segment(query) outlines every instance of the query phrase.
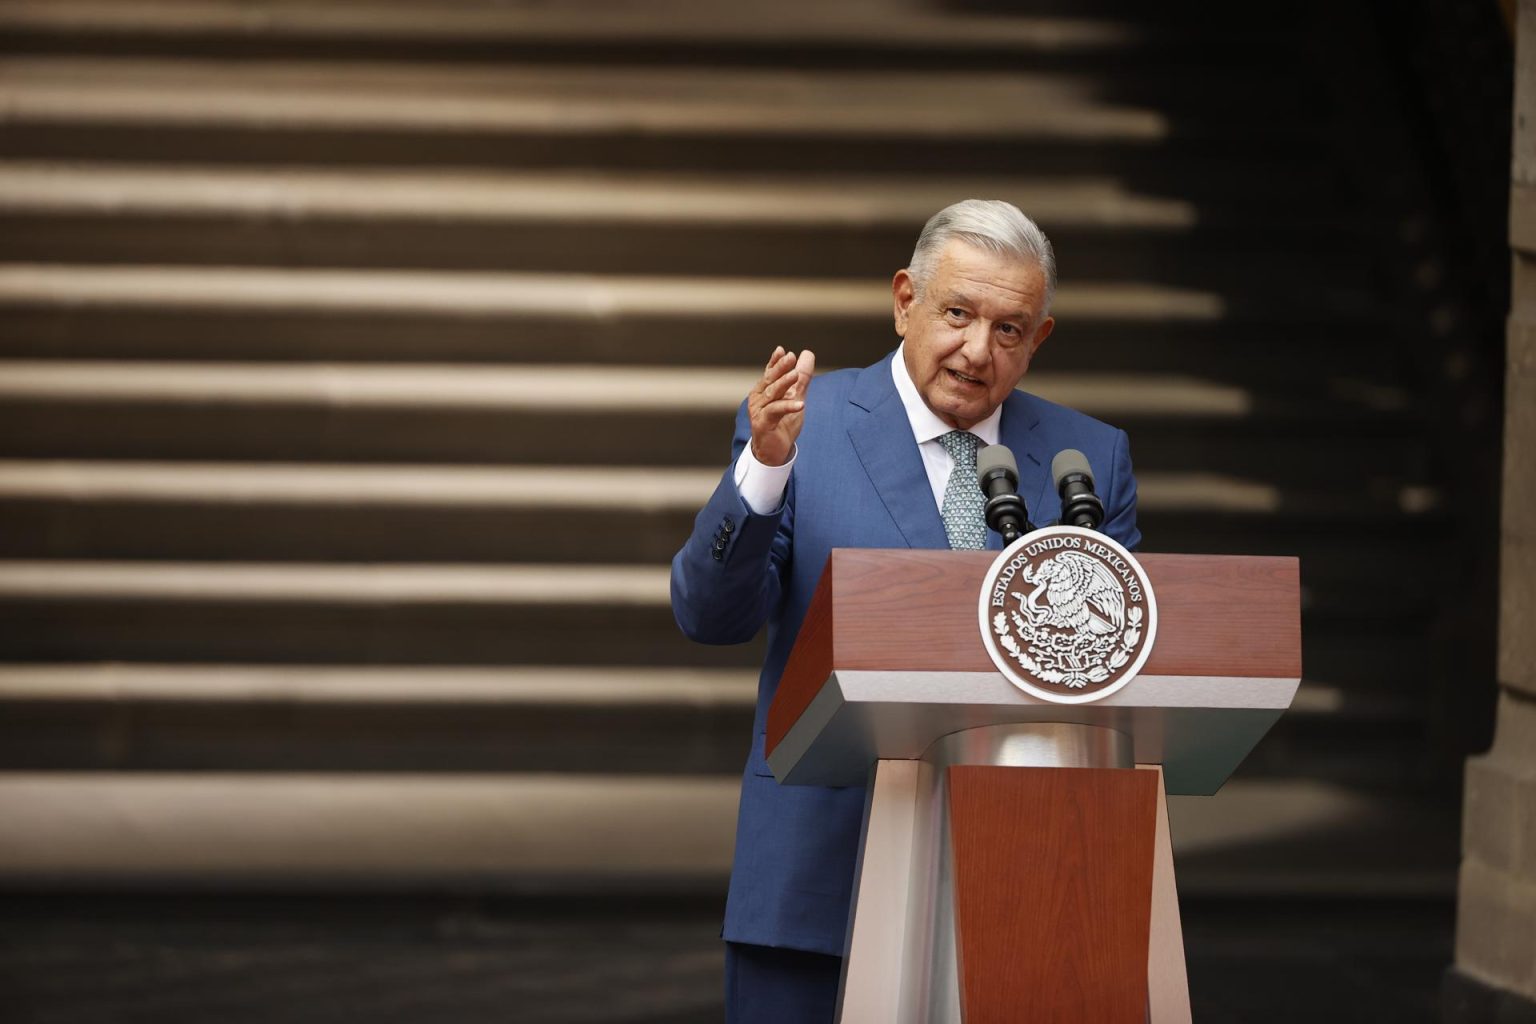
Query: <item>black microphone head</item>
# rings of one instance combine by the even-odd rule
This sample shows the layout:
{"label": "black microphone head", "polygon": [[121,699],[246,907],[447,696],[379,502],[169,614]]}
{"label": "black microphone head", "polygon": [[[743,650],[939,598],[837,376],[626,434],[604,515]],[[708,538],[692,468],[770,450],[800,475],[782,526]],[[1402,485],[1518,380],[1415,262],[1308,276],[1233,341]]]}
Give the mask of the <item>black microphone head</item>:
{"label": "black microphone head", "polygon": [[1016,459],[1009,448],[1001,444],[987,445],[978,452],[977,461],[977,470],[978,480],[985,481],[990,474],[1000,470],[1006,474],[1011,489],[1016,489],[1018,481],[1018,471]]}
{"label": "black microphone head", "polygon": [[1052,477],[1056,490],[1060,490],[1063,480],[1072,475],[1081,475],[1086,477],[1090,487],[1094,486],[1095,482],[1091,466],[1084,454],[1075,449],[1064,449],[1053,458],[1051,467]]}

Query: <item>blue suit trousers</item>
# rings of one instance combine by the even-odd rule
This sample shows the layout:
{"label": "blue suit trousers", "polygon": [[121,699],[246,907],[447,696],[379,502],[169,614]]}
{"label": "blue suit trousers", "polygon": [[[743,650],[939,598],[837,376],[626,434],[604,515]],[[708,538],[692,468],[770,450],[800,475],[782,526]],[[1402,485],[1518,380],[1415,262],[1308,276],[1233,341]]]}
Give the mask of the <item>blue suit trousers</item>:
{"label": "blue suit trousers", "polygon": [[727,942],[725,980],[727,1024],[830,1024],[834,1021],[842,961],[839,957],[793,949]]}

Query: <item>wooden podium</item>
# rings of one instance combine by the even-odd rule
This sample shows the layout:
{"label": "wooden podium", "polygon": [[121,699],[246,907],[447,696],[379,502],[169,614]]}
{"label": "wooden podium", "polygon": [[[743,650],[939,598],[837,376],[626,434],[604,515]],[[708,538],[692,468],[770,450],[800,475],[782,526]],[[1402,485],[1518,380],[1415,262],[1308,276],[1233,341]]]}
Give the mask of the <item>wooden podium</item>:
{"label": "wooden podium", "polygon": [[979,587],[997,552],[837,549],[829,559],[768,715],[767,760],[780,784],[869,786],[839,1004],[839,1021],[877,1024],[1188,1021],[1190,1012],[1164,793],[1212,795],[1288,707],[1301,680],[1299,566],[1293,557],[1138,555],[1156,593],[1160,623],[1148,662],[1128,685],[1097,702],[1059,705],[1029,695],[1002,676],[983,648],[977,614]]}

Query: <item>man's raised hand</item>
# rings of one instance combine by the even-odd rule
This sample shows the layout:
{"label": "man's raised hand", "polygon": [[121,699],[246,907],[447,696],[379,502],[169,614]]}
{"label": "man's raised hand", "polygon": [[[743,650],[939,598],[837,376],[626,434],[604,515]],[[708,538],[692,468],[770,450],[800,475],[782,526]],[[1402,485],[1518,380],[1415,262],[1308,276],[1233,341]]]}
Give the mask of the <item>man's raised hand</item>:
{"label": "man's raised hand", "polygon": [[789,459],[802,426],[804,417],[804,397],[814,371],[815,357],[813,352],[805,349],[798,354],[787,352],[781,346],[776,348],[761,377],[748,396],[748,408],[753,456],[763,465],[774,466],[783,465]]}

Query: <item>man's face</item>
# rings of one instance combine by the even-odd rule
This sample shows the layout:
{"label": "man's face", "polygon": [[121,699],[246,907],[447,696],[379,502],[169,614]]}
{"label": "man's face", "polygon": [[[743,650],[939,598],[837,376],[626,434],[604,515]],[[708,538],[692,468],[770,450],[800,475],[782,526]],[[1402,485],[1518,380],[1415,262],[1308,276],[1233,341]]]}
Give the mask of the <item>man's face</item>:
{"label": "man's face", "polygon": [[1055,320],[1045,314],[1045,276],[1035,262],[1001,255],[958,241],[949,242],[919,298],[909,271],[898,271],[893,281],[896,332],[905,339],[905,363],[916,388],[930,409],[953,428],[968,429],[991,414],[1022,379],[1036,350],[1050,334]]}

